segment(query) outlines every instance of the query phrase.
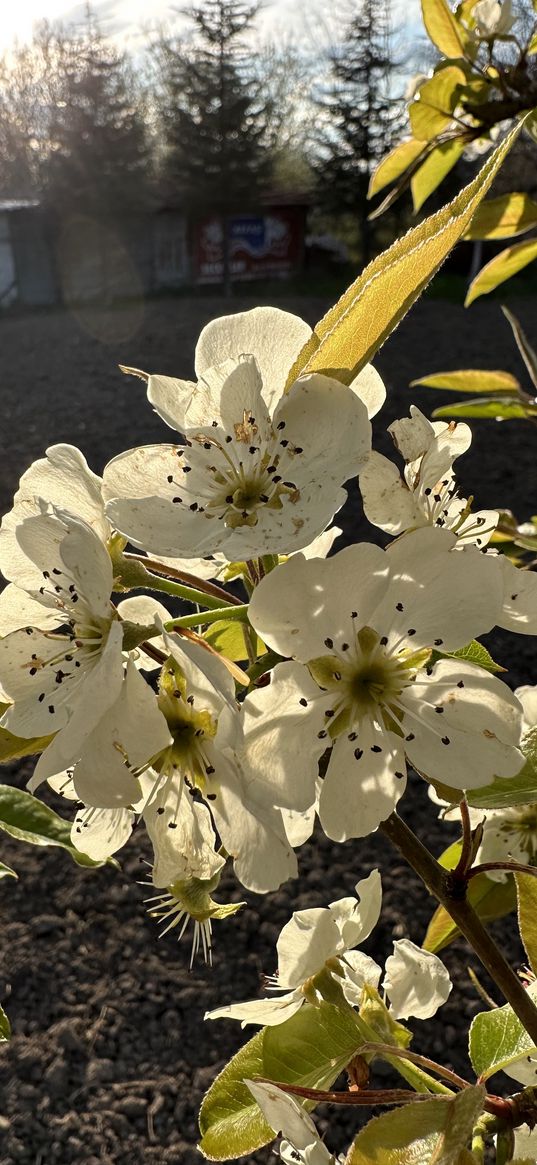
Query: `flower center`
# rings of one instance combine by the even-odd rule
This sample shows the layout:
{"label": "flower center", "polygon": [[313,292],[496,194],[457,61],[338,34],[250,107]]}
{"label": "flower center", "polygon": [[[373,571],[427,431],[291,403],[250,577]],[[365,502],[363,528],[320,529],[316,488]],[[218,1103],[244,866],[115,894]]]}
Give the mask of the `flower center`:
{"label": "flower center", "polygon": [[[333,705],[326,714],[328,733],[332,739],[361,721],[364,716],[377,716],[381,711],[398,720],[397,702],[404,689],[413,682],[418,670],[429,658],[430,651],[411,652],[407,649],[395,652],[387,651],[387,639],[368,627],[363,627],[356,636],[354,645],[345,644],[346,654],[331,654],[311,660],[307,665],[312,677],[321,689],[334,694]],[[333,647],[333,640],[325,640],[328,646]]]}
{"label": "flower center", "polygon": [[206,779],[213,771],[205,756],[204,744],[215,736],[217,729],[217,724],[210,712],[205,709],[196,709],[194,696],[187,694],[185,681],[174,661],[170,660],[160,681],[160,689],[157,701],[160,709],[166,719],[173,742],[153,763],[154,769],[162,775],[170,775],[177,770],[203,791],[206,784]]}

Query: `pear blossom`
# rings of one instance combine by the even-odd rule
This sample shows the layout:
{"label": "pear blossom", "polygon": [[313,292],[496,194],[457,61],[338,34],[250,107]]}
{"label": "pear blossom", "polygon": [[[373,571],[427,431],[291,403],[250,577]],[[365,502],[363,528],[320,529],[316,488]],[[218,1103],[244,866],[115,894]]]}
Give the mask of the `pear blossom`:
{"label": "pear blossom", "polygon": [[515,16],[512,5],[512,0],[480,0],[471,11],[476,23],[476,31],[479,39],[491,39],[508,37],[515,22]]}
{"label": "pear blossom", "polygon": [[503,594],[500,572],[490,572],[484,556],[471,546],[459,547],[454,533],[426,527],[405,535],[385,551],[367,543],[348,547],[328,560],[305,561],[299,554],[267,575],[254,591],[249,610],[250,622],[266,643],[281,655],[295,657],[274,667],[271,684],[246,696],[243,706],[245,740],[244,761],[269,804],[304,811],[314,802],[317,762],[327,749],[331,750],[319,800],[319,816],[325,833],[335,841],[369,834],[392,812],[407,783],[405,756],[422,775],[459,788],[473,788],[518,773],[524,759],[519,748],[522,712],[518,699],[495,676],[460,658],[449,655],[496,624]]}
{"label": "pear blossom", "polygon": [[362,986],[367,982],[377,987],[382,971],[368,955],[352,950],[360,942],[365,941],[378,921],[381,907],[381,879],[377,869],[368,876],[355,886],[356,897],[347,897],[332,903],[326,908],[315,908],[295,912],[281,931],[277,944],[278,974],[270,981],[272,990],[284,991],[278,997],[224,1006],[206,1013],[205,1019],[229,1018],[240,1019],[243,1027],[250,1022],[270,1026],[284,1022],[297,1012],[305,1003],[320,998],[315,978],[325,972],[337,983],[341,983],[347,968],[352,972],[352,988]]}
{"label": "pear blossom", "polygon": [[372,443],[367,401],[373,414],[385,397],[380,376],[368,365],[348,388],[334,379],[317,373],[301,377],[285,392],[288,373],[312,332],[301,319],[275,308],[258,308],[214,321],[203,329],[195,352],[197,383],[139,373],[148,383],[148,398],[165,422],[184,436],[185,445],[155,445],[133,449],[113,459],[104,470],[104,488],[109,519],[132,543],[162,557],[191,558],[222,553],[230,562],[265,554],[289,554],[304,547],[321,533],[347,498],[341,485],[363,467]]}
{"label": "pear blossom", "polygon": [[528,1125],[524,1124],[514,1130],[514,1146],[513,1165],[533,1165],[537,1159],[537,1128],[530,1129]]}
{"label": "pear blossom", "polygon": [[12,558],[12,576],[28,614],[33,616],[26,627],[12,631],[0,640],[0,685],[12,703],[2,717],[1,725],[21,737],[56,735],[38,762],[30,787],[34,790],[42,779],[65,770],[78,755],[80,746],[118,696],[123,680],[122,628],[110,599],[113,582],[111,560],[100,538],[88,524],[53,506],[36,516],[25,519],[17,528],[17,553]]}
{"label": "pear blossom", "polygon": [[97,861],[104,861],[123,847],[129,839],[135,824],[136,818],[142,807],[141,803],[133,804],[132,808],[112,808],[105,809],[84,806],[80,801],[73,782],[73,769],[64,772],[48,778],[48,784],[60,796],[77,804],[77,809],[71,828],[71,842],[76,849]]}
{"label": "pear blossom", "polygon": [[[228,1018],[239,1019],[243,1027],[250,1022],[270,1026],[285,1022],[305,1004],[318,1002],[323,997],[323,978],[328,977],[339,986],[347,1003],[360,1007],[364,985],[378,989],[383,970],[368,956],[354,948],[370,935],[380,916],[382,890],[379,872],[375,870],[355,886],[356,897],[350,896],[331,903],[328,908],[317,908],[295,912],[281,932],[277,943],[278,973],[269,981],[269,991],[285,991],[277,998],[250,1001],[222,1007],[207,1013],[205,1019]],[[447,998],[452,986],[447,970],[437,956],[423,950],[408,940],[394,942],[394,954],[388,958],[383,986],[391,1005],[391,1013],[398,1019],[412,1015],[422,1019],[432,1016]]]}
{"label": "pear blossom", "polygon": [[[59,444],[47,448],[45,457],[34,462],[22,476],[18,489],[14,496],[12,509],[2,518],[0,530],[0,572],[13,584],[28,591],[39,589],[43,581],[39,569],[26,554],[18,539],[18,531],[22,522],[31,517],[37,517],[42,512],[43,500],[62,511],[67,511],[90,527],[105,545],[113,532],[104,510],[104,502],[101,490],[101,479],[91,471],[82,453],[74,446]],[[0,635],[32,623],[33,601],[9,584],[0,595]]]}
{"label": "pear blossom", "polygon": [[462,540],[483,547],[487,544],[498,522],[498,512],[486,510],[471,513],[468,500],[459,496],[452,468],[454,460],[469,448],[472,436],[469,426],[456,422],[431,422],[412,404],[409,419],[403,418],[387,428],[405,462],[403,477],[389,459],[373,450],[360,476],[360,487],[366,516],[371,523],[395,536],[408,529],[429,525],[452,530]]}

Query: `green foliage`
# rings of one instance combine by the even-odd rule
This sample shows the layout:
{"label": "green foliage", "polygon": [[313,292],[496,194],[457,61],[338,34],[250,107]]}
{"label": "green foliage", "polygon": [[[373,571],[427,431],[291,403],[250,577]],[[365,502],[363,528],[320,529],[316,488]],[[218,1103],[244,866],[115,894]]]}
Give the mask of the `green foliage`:
{"label": "green foliage", "polygon": [[406,1165],[457,1165],[471,1137],[473,1128],[484,1107],[485,1089],[479,1086],[466,1089],[453,1098],[425,1100],[396,1109],[373,1119],[357,1136],[347,1158],[347,1165]]}
{"label": "green foliage", "polygon": [[324,371],[348,384],[380,347],[416,300],[455,244],[467,229],[475,210],[485,195],[522,127],[522,121],[505,138],[485,163],[477,177],[446,207],[421,223],[372,262],[316,326],[311,339],[305,346],[290,372],[287,384],[291,385],[300,373]]}
{"label": "green foliage", "polygon": [[7,877],[12,877],[16,879],[19,878],[17,874],[13,869],[2,862],[0,862],[0,879]]}
{"label": "green foliage", "polygon": [[457,58],[464,55],[465,39],[464,32],[446,0],[422,0],[422,13],[424,25],[430,39],[440,53],[449,58]]}
{"label": "green foliage", "polygon": [[11,1026],[8,1017],[0,1004],[0,1043],[9,1041],[11,1037]]}
{"label": "green foliage", "polygon": [[[204,639],[221,654],[225,655],[231,661],[238,662],[248,659],[248,654],[245,637],[248,633],[248,628],[243,624],[233,621],[221,620],[212,624],[204,634]],[[267,653],[267,648],[260,638],[252,633],[254,648],[257,659]]]}
{"label": "green foliage", "polygon": [[517,904],[519,928],[521,937],[525,948],[529,964],[534,974],[537,974],[537,877],[527,874],[514,874],[517,891]]}
{"label": "green foliage", "polygon": [[311,1088],[325,1089],[330,1087],[364,1040],[353,1011],[349,1006],[343,1009],[324,1002],[318,1007],[305,1006],[285,1023],[261,1030],[235,1055],[216,1079],[204,1098],[200,1111],[201,1151],[208,1159],[221,1161],[251,1153],[274,1139],[274,1133],[262,1116],[260,1110],[243,1081],[261,1076],[284,1083],[292,1083]]}
{"label": "green foliage", "polygon": [[430,141],[436,138],[448,128],[451,122],[453,112],[458,104],[461,91],[466,82],[465,72],[458,65],[447,64],[438,68],[431,78],[420,85],[419,99],[412,102],[409,108],[410,124],[413,136],[420,141]]}
{"label": "green foliage", "polygon": [[455,391],[470,394],[477,392],[489,393],[494,392],[503,393],[507,392],[518,393],[520,386],[516,378],[509,373],[495,370],[466,369],[449,372],[439,372],[421,377],[410,382],[410,387],[420,386],[438,389],[444,391]]}
{"label": "green foliage", "polygon": [[537,258],[537,240],[533,239],[528,241],[523,241],[505,249],[486,264],[472,282],[465,300],[465,306],[469,306],[477,298],[492,291],[502,283],[509,279]]}
{"label": "green foliage", "polygon": [[474,216],[465,237],[468,240],[474,240],[485,239],[489,240],[513,237],[537,226],[537,203],[526,193],[513,192],[493,199],[487,200],[479,207]]}
{"label": "green foliage", "polygon": [[432,414],[433,418],[442,418],[453,419],[466,418],[504,420],[525,419],[529,414],[533,415],[534,410],[528,408],[513,397],[499,396],[488,398],[476,398],[466,402],[460,402],[435,409]]}
{"label": "green foliage", "polygon": [[73,846],[70,836],[70,824],[66,822],[47,806],[27,792],[3,784],[0,788],[0,829],[16,839],[37,846],[56,846],[65,849],[79,866],[94,867],[104,865],[103,861],[95,861],[79,851]]}
{"label": "green foliage", "polygon": [[464,143],[459,139],[452,139],[441,143],[433,149],[411,178],[411,189],[414,208],[416,212],[421,208],[430,195],[439,185],[460,159],[464,149]]}
{"label": "green foliage", "polygon": [[446,653],[446,658],[458,658],[474,664],[491,673],[501,673],[507,670],[495,662],[486,648],[478,640],[472,640],[469,644],[451,653]]}
{"label": "green foliage", "polygon": [[[472,1022],[469,1035],[469,1054],[476,1075],[484,1082],[498,1071],[508,1067],[526,1055],[537,1055],[537,1048],[510,1005],[506,1005],[500,1008],[478,1014]],[[537,982],[528,987],[528,992],[534,1001],[537,995]]]}
{"label": "green foliage", "polygon": [[[491,880],[485,872],[472,878],[468,884],[467,900],[482,921],[486,923],[511,913],[516,908],[516,893],[513,878],[509,876],[504,882]],[[424,949],[437,954],[457,938],[460,932],[456,924],[444,907],[439,906],[432,916],[422,944]],[[454,869],[460,855],[460,841],[450,846],[438,860],[447,869]]]}
{"label": "green foliage", "polygon": [[411,138],[400,142],[379,164],[371,177],[367,196],[371,198],[386,186],[398,179],[408,168],[414,164],[421,155],[427,153],[427,148],[422,141],[417,141]]}

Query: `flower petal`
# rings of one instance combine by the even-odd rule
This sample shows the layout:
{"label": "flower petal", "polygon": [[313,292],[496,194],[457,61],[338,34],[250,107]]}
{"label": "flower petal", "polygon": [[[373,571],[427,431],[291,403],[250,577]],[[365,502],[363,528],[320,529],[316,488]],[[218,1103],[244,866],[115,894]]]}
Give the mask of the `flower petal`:
{"label": "flower petal", "polygon": [[401,739],[390,732],[383,730],[372,720],[364,718],[355,732],[338,736],[334,745],[319,799],[319,816],[324,832],[335,841],[344,841],[352,837],[364,837],[375,831],[381,823],[392,813],[406,786],[406,769]]}
{"label": "flower petal", "polygon": [[275,430],[280,431],[288,453],[296,450],[290,468],[286,471],[299,486],[301,480],[313,480],[321,474],[324,478],[333,479],[338,486],[360,471],[371,449],[371,426],[364,403],[343,384],[322,374],[314,374],[298,380],[280,401],[275,411],[273,421]]}
{"label": "flower petal", "polygon": [[417,946],[408,939],[394,941],[394,954],[387,959],[385,966],[386,970],[383,986],[390,1001],[393,1013],[396,1019],[403,1020],[412,1016],[421,1019],[426,1019],[435,1015],[438,1009],[447,999],[452,989],[452,985],[447,969],[437,956]]}
{"label": "flower petal", "polygon": [[377,414],[384,403],[386,398],[386,389],[380,375],[372,364],[366,364],[350,384],[349,388],[361,399],[366,407],[370,419]]}
{"label": "flower petal", "polygon": [[392,534],[398,534],[410,528],[425,525],[426,521],[423,511],[394,464],[379,453],[372,451],[364,468],[360,474],[359,485],[362,496],[365,515],[372,524]]}
{"label": "flower petal", "polygon": [[322,970],[326,961],[340,950],[342,945],[340,932],[331,910],[324,908],[313,908],[296,912],[282,930],[277,943],[278,965],[278,981],[284,987],[298,987],[313,975]]}
{"label": "flower petal", "polygon": [[104,861],[124,846],[131,836],[135,818],[134,813],[128,809],[84,809],[76,813],[71,832],[71,841],[78,850],[96,861]]}
{"label": "flower petal", "polygon": [[215,835],[209,812],[205,805],[193,801],[182,777],[177,777],[165,783],[150,799],[143,812],[144,821],[154,849],[153,885],[158,888],[167,887],[175,881],[195,878],[209,880],[222,869],[225,863],[224,859],[215,852]]}
{"label": "flower petal", "polygon": [[380,872],[375,868],[367,878],[360,880],[355,887],[356,898],[346,898],[330,904],[330,909],[336,920],[341,933],[344,945],[347,950],[351,949],[359,942],[364,942],[369,936],[376,925],[380,916],[382,897],[382,886]]}
{"label": "flower petal", "polygon": [[476,788],[492,781],[493,777],[512,777],[520,771],[524,759],[519,749],[522,720],[522,708],[508,687],[495,676],[463,660],[440,660],[434,667],[431,677],[421,676],[401,694],[400,701],[405,710],[402,727],[405,733],[405,749],[411,762],[421,774],[456,788]]}
{"label": "flower petal", "polygon": [[228,359],[236,360],[245,354],[254,356],[260,371],[263,384],[263,395],[270,412],[283,393],[288,375],[298,355],[311,336],[311,328],[301,319],[278,308],[268,307],[258,307],[246,312],[219,318],[210,322],[202,331],[197,344],[195,358],[196,376],[201,376],[206,370]]}
{"label": "flower petal", "polygon": [[255,1023],[264,1026],[276,1026],[290,1018],[300,1009],[304,1002],[304,996],[298,992],[291,992],[277,998],[273,998],[256,1000],[224,1006],[205,1013],[204,1019],[227,1018],[241,1020],[241,1028],[250,1023]]}

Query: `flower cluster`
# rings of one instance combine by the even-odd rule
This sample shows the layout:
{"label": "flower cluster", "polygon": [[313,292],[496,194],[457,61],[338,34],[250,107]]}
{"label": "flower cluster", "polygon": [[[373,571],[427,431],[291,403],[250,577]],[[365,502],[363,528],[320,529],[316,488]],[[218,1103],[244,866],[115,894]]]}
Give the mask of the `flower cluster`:
{"label": "flower cluster", "polygon": [[[424,778],[466,791],[517,774],[521,766],[522,705],[508,687],[468,656],[467,645],[497,624],[537,634],[537,578],[486,547],[499,517],[494,511],[474,511],[457,490],[452,464],[471,442],[467,425],[431,423],[416,409],[390,428],[405,465],[403,478],[388,460],[371,451],[371,421],[386,395],[380,377],[368,364],[348,387],[329,374],[301,374],[300,352],[313,336],[305,322],[275,308],[260,308],[215,321],[202,331],[195,354],[196,382],[137,372],[157,413],[179,434],[174,443],[132,449],[109,462],[101,480],[72,446],[55,445],[25,473],[0,531],[0,568],[8,583],[0,597],[0,685],[5,706],[0,727],[40,753],[30,785],[33,792],[45,781],[77,806],[71,834],[75,846],[99,861],[117,852],[141,819],[153,846],[151,913],[180,934],[192,918],[195,943],[210,957],[211,924],[239,908],[213,899],[228,857],[241,884],[259,893],[273,889],[298,872],[295,850],[311,835],[316,815],[326,835],[338,841],[370,834],[391,815],[405,790],[408,763]],[[323,911],[301,911],[283,931],[278,945],[280,998],[217,1011],[271,1024],[294,1013],[315,992],[318,973],[335,978],[346,998],[381,979],[378,966],[354,949],[375,924],[381,904],[377,874],[359,884],[360,903],[347,898]],[[365,542],[326,557],[339,530],[329,525],[346,499],[344,484],[358,476],[369,520],[397,538],[385,550]],[[387,965],[384,988],[397,1015],[408,1014],[410,968],[423,970],[425,956],[401,941]],[[154,591],[190,600],[195,614],[179,615],[154,597]],[[208,579],[243,585],[243,600]],[[426,1011],[417,986],[413,1015]],[[437,974],[427,962],[430,986]]]}

